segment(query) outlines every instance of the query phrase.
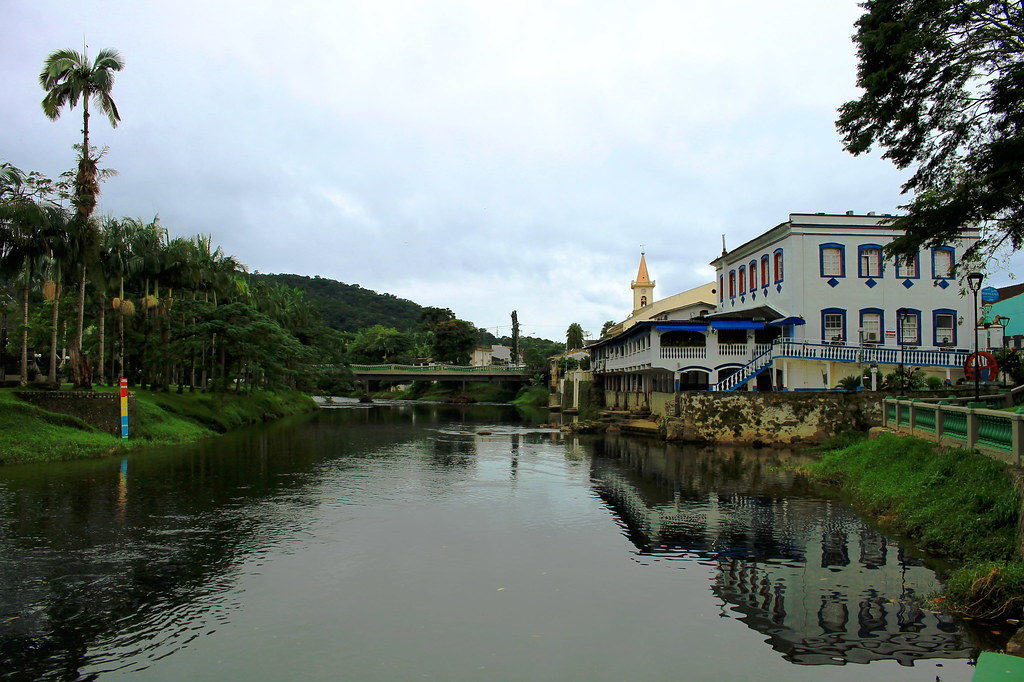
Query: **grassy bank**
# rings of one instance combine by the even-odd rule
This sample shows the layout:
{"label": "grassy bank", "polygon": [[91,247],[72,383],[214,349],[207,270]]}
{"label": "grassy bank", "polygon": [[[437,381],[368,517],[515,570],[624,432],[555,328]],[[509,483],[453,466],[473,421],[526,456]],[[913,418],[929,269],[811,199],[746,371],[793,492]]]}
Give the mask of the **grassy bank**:
{"label": "grassy bank", "polygon": [[549,392],[545,386],[526,386],[518,392],[512,403],[516,405],[532,407],[541,407],[548,408]]}
{"label": "grassy bank", "polygon": [[880,525],[913,539],[930,553],[948,558],[957,568],[950,574],[944,599],[952,610],[978,617],[1019,617],[1024,602],[1024,565],[1017,555],[1017,524],[1020,496],[1004,464],[991,458],[965,450],[937,450],[933,442],[887,434],[876,439],[859,441],[824,453],[823,460],[806,467],[813,479],[843,488],[858,507],[874,516]]}
{"label": "grassy bank", "polygon": [[79,419],[39,408],[19,399],[13,389],[0,389],[0,464],[68,460],[102,456],[148,445],[183,443],[224,432],[234,428],[317,409],[315,403],[306,395],[295,391],[259,392],[248,394],[182,394],[136,391],[136,431],[127,443],[115,436],[95,429]]}
{"label": "grassy bank", "polygon": [[381,391],[373,394],[374,398],[391,399],[437,401],[446,401],[459,394],[467,394],[478,402],[510,402],[516,395],[515,391],[500,384],[495,384],[484,382],[467,382],[464,392],[460,384],[439,382],[422,382],[416,381],[409,388],[398,391]]}

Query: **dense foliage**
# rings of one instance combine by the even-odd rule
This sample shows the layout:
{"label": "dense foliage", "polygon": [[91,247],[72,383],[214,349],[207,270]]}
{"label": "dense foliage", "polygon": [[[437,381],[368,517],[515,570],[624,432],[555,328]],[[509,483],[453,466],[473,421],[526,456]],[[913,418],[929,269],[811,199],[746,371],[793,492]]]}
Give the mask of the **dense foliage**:
{"label": "dense foliage", "polygon": [[[93,375],[100,381],[126,375],[134,384],[166,389],[172,385],[246,389],[268,385],[310,386],[318,364],[340,361],[341,336],[326,327],[301,292],[277,283],[253,280],[238,261],[213,246],[209,236],[172,237],[159,221],[108,218],[80,223],[67,207],[67,193],[60,192],[60,185],[5,164],[0,179],[0,285],[6,293],[4,322],[20,307],[21,327],[5,350],[20,354],[19,371],[23,383],[34,377],[28,356],[48,357],[48,381],[59,382],[69,370],[67,322],[61,320],[61,302],[70,294],[80,295],[83,332],[80,384],[88,385]],[[90,274],[84,285],[67,282],[67,275]]]}
{"label": "dense foliage", "polygon": [[355,284],[347,284],[326,278],[287,274],[255,274],[254,279],[279,283],[305,292],[306,297],[318,311],[326,324],[337,331],[352,332],[378,324],[405,332],[416,332],[420,326],[420,316],[425,309],[414,302],[385,293],[378,293]]}
{"label": "dense foliage", "polygon": [[866,0],[856,36],[859,59],[857,84],[865,91],[859,99],[842,105],[837,123],[847,150],[858,155],[878,145],[898,168],[915,168],[903,189],[914,196],[892,224],[907,233],[886,247],[893,253],[915,254],[922,247],[950,243],[964,227],[983,227],[983,238],[966,256],[979,259],[1005,244],[1016,250],[1024,244],[1024,11],[1020,2],[1001,0]]}

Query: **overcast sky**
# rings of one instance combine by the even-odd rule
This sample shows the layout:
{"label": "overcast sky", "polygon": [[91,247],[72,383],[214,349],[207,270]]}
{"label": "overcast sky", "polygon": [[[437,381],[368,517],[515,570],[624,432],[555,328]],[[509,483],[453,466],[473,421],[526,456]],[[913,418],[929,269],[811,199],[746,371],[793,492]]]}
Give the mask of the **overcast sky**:
{"label": "overcast sky", "polygon": [[[123,120],[117,129],[94,117],[93,143],[110,148],[103,162],[121,173],[103,186],[100,212],[161,219],[174,235],[206,233],[254,270],[320,275],[452,310],[465,319],[505,334],[514,308],[528,334],[560,339],[573,320],[593,334],[606,319],[621,320],[631,310],[630,284],[644,243],[658,298],[710,281],[723,232],[732,247],[787,219],[790,212],[895,211],[903,175],[877,156],[855,157],[843,152],[834,125],[836,106],[856,96],[853,25],[860,12],[855,0],[609,2],[604,0],[232,1],[0,0],[5,25],[0,31],[0,159],[54,176],[73,165],[72,144],[81,138],[79,109],[52,123],[41,114],[37,75],[47,54],[57,48],[118,48],[127,63],[113,89]],[[1009,281],[1005,271],[991,278],[998,285]]]}

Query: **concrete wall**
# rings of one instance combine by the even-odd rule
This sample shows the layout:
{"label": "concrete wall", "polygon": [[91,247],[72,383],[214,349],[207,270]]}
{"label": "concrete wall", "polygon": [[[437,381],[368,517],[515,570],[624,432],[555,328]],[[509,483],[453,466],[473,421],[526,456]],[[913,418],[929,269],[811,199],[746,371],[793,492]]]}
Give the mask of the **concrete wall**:
{"label": "concrete wall", "polygon": [[[19,391],[15,394],[21,399],[45,410],[77,417],[97,429],[116,435],[120,435],[120,397],[118,392],[104,393],[84,391],[76,392],[48,391]],[[136,400],[134,393],[129,392],[129,433],[135,433]]]}

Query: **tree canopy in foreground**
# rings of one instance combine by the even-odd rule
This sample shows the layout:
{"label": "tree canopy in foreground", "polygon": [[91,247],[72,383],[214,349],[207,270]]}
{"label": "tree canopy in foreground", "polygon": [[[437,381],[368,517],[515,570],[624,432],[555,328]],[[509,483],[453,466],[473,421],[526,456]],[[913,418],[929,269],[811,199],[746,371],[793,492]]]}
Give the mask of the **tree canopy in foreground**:
{"label": "tree canopy in foreground", "polygon": [[915,170],[902,189],[913,197],[891,224],[907,233],[887,247],[892,254],[912,254],[922,247],[950,243],[964,227],[981,227],[983,237],[966,256],[980,261],[1005,245],[1017,250],[1024,242],[1024,14],[1020,0],[866,0],[855,37],[859,59],[857,84],[865,91],[860,98],[842,105],[837,123],[846,150],[859,155],[878,145],[898,168]]}

